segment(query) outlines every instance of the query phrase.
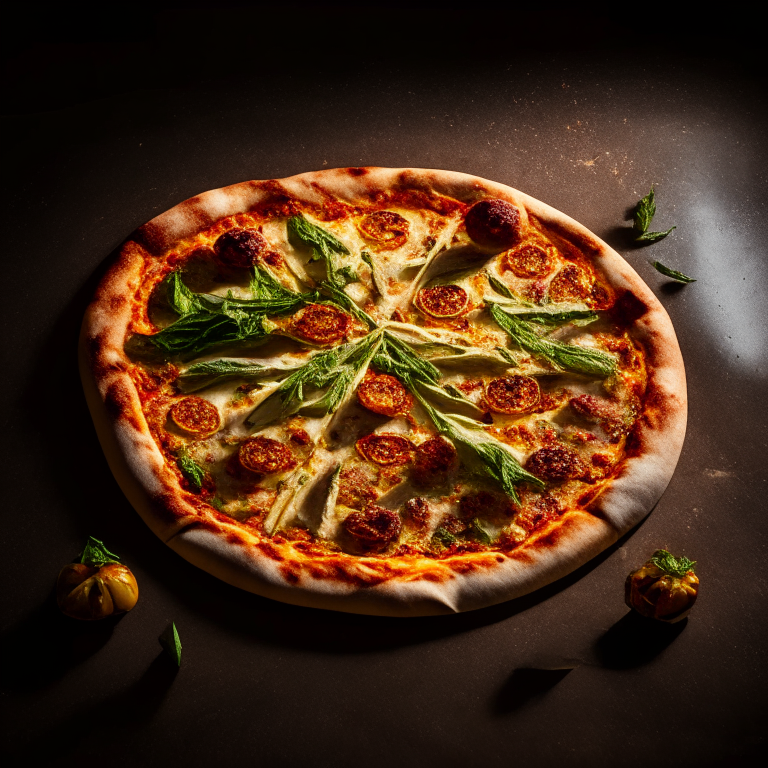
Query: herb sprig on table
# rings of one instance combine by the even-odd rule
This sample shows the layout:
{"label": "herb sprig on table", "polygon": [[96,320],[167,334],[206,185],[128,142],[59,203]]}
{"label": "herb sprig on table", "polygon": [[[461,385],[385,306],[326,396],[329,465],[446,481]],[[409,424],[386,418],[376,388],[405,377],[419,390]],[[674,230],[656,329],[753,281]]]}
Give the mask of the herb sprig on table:
{"label": "herb sprig on table", "polygon": [[635,208],[634,215],[634,229],[639,233],[635,239],[638,242],[643,242],[650,243],[655,242],[669,235],[676,227],[674,226],[665,231],[648,232],[652,220],[656,212],[655,193],[652,187],[648,195],[641,199]]}

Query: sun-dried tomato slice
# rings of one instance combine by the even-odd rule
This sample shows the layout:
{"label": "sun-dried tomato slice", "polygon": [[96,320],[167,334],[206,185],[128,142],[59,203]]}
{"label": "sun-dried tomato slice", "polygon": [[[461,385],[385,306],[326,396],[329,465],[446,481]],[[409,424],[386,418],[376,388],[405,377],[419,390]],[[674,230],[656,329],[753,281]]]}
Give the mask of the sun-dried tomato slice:
{"label": "sun-dried tomato slice", "polygon": [[416,296],[415,305],[419,310],[428,315],[437,318],[450,318],[459,316],[468,307],[468,294],[463,288],[453,285],[442,285],[420,290]]}
{"label": "sun-dried tomato slice", "polygon": [[405,387],[395,377],[385,374],[368,374],[358,387],[357,396],[360,403],[367,409],[375,413],[392,417],[405,414],[409,411],[412,405],[412,399]]}
{"label": "sun-dried tomato slice", "polygon": [[210,402],[200,397],[194,396],[188,396],[176,402],[169,410],[169,415],[172,422],[181,429],[196,436],[209,436],[218,431],[221,425],[221,419],[218,409]]}
{"label": "sun-dried tomato slice", "polygon": [[357,224],[358,229],[364,238],[381,250],[390,250],[402,246],[408,238],[410,225],[407,219],[397,213],[385,210],[373,212],[362,217]]}
{"label": "sun-dried tomato slice", "polygon": [[268,474],[278,472],[289,467],[293,461],[293,456],[289,447],[271,438],[260,436],[249,440],[242,444],[238,454],[240,463],[245,469],[262,474]]}
{"label": "sun-dried tomato slice", "polygon": [[519,210],[513,205],[501,199],[487,199],[479,202],[472,206],[466,215],[465,222],[467,233],[472,240],[482,246],[501,249],[510,248],[519,241],[521,228]]}
{"label": "sun-dried tomato slice", "polygon": [[256,265],[261,257],[268,251],[268,244],[264,237],[256,230],[235,228],[221,235],[214,244],[214,251],[219,261],[228,266],[247,268]]}
{"label": "sun-dried tomato slice", "polygon": [[550,480],[559,481],[577,478],[584,474],[585,468],[583,463],[577,454],[569,449],[562,446],[553,446],[539,449],[528,458],[525,467],[528,471],[538,477]]}
{"label": "sun-dried tomato slice", "polygon": [[485,398],[491,410],[498,413],[511,414],[520,413],[530,410],[536,406],[540,398],[540,391],[538,383],[535,378],[521,375],[513,375],[494,379],[487,384],[485,390]]}
{"label": "sun-dried tomato slice", "polygon": [[356,448],[362,457],[377,464],[384,465],[404,464],[411,460],[414,449],[413,444],[407,439],[400,435],[390,434],[372,434],[359,439],[356,443]]}
{"label": "sun-dried tomato slice", "polygon": [[528,279],[545,277],[553,270],[553,257],[548,250],[534,244],[525,244],[504,253],[502,259],[502,267],[508,269],[518,277]]}
{"label": "sun-dried tomato slice", "polygon": [[549,285],[548,293],[551,301],[556,302],[564,302],[584,299],[591,294],[591,286],[592,282],[589,276],[585,271],[574,265],[567,265],[555,275]]}
{"label": "sun-dried tomato slice", "polygon": [[402,529],[402,524],[398,514],[375,504],[368,504],[363,511],[351,513],[345,520],[343,524],[346,531],[365,547],[372,548],[382,548],[399,537]]}
{"label": "sun-dried tomato slice", "polygon": [[350,317],[345,313],[331,306],[318,304],[310,304],[295,317],[293,324],[293,331],[297,336],[317,344],[328,344],[339,341],[345,337],[350,323]]}
{"label": "sun-dried tomato slice", "polygon": [[416,449],[414,471],[414,480],[420,485],[434,485],[445,481],[447,475],[456,464],[457,453],[455,447],[445,439],[439,436],[435,436],[420,444]]}

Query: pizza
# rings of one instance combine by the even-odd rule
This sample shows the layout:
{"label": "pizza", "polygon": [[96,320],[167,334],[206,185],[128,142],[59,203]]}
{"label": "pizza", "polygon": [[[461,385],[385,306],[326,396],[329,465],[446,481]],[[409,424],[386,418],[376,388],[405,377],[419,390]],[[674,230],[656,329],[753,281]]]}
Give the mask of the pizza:
{"label": "pizza", "polygon": [[86,398],[111,469],[129,500],[153,531],[182,557],[233,585],[288,603],[361,613],[408,616],[473,610],[525,594],[570,573],[614,542],[649,513],[669,482],[682,447],[687,405],[683,362],[672,324],[656,297],[620,256],[576,221],[513,188],[458,172],[415,169],[351,168],[308,173],[281,180],[245,182],[192,197],[141,227],[126,240],[88,307],[81,332],[80,363]]}

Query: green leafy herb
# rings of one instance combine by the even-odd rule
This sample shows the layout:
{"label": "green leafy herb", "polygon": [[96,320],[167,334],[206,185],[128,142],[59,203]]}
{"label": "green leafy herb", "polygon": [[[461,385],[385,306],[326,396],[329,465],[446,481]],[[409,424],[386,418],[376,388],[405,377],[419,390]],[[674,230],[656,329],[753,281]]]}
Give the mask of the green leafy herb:
{"label": "green leafy herb", "polygon": [[223,511],[224,503],[222,499],[218,497],[214,497],[209,499],[208,503],[219,512]]}
{"label": "green leafy herb", "polygon": [[180,668],[181,662],[181,657],[182,647],[179,635],[174,622],[171,623],[158,638],[160,644],[164,650],[173,660]]}
{"label": "green leafy herb", "polygon": [[487,273],[489,283],[495,291],[506,298],[514,300],[516,297],[508,286],[491,274]]}
{"label": "green leafy herb", "polygon": [[431,539],[446,547],[450,546],[458,541],[457,537],[455,536],[446,529],[442,527],[438,527],[435,531]]}
{"label": "green leafy herb", "polygon": [[199,491],[202,487],[205,475],[205,471],[186,453],[182,453],[177,460],[177,465],[184,476],[195,490]]}
{"label": "green leafy herb", "polygon": [[515,356],[507,349],[503,347],[496,347],[496,351],[509,363],[510,367],[519,367],[519,364]]}
{"label": "green leafy herb", "polygon": [[638,242],[645,242],[650,243],[655,242],[665,237],[671,233],[676,227],[674,226],[669,229],[665,231],[659,232],[646,232],[634,239]]}
{"label": "green leafy herb", "polygon": [[648,195],[641,199],[636,206],[634,212],[634,229],[641,234],[646,233],[656,212],[655,194],[653,186]]}
{"label": "green leafy herb", "polygon": [[676,281],[683,283],[688,283],[695,282],[696,279],[689,277],[682,273],[665,266],[658,261],[654,261],[650,263],[660,273]]}
{"label": "green leafy herb", "polygon": [[202,307],[197,297],[183,282],[177,270],[169,275],[166,281],[166,290],[168,302],[172,309],[181,317],[201,311]]}
{"label": "green leafy herb", "polygon": [[83,551],[80,556],[79,562],[86,565],[99,568],[107,564],[119,562],[119,556],[109,551],[105,546],[102,541],[98,540],[93,537],[89,537]]}
{"label": "green leafy herb", "polygon": [[491,303],[489,306],[492,317],[517,345],[527,352],[544,358],[558,370],[565,370],[588,375],[607,377],[615,373],[617,366],[616,360],[611,356],[598,351],[539,337],[535,332],[531,324],[510,313],[503,310],[499,305]]}
{"label": "green leafy herb", "polygon": [[421,382],[427,384],[436,384],[440,376],[440,372],[433,364],[422,358],[407,344],[389,333],[385,331],[382,344],[372,363],[383,372],[414,383]]}
{"label": "green leafy herb", "polygon": [[342,307],[359,320],[372,329],[377,327],[375,321],[356,304],[342,289],[337,287],[329,282],[325,281],[321,284],[321,288],[334,300],[334,302]]}
{"label": "green leafy herb", "polygon": [[652,187],[650,193],[640,200],[635,209],[634,214],[634,222],[633,227],[640,234],[634,239],[638,242],[652,243],[664,238],[668,235],[677,227],[673,227],[663,232],[648,232],[652,220],[656,212],[655,193]]}
{"label": "green leafy herb", "polygon": [[479,542],[487,545],[492,543],[492,537],[484,527],[479,519],[473,519],[469,530],[471,531],[474,536]]}
{"label": "green leafy herb", "polygon": [[675,558],[669,551],[663,550],[656,550],[650,559],[650,561],[667,574],[681,578],[689,571],[693,571],[696,561],[692,561],[685,557]]}
{"label": "green leafy herb", "polygon": [[378,270],[370,254],[366,251],[362,251],[360,255],[362,260],[368,265],[371,271],[371,277],[374,290],[380,295],[385,294],[379,282]]}
{"label": "green leafy herb", "polygon": [[[342,402],[356,377],[368,364],[381,343],[381,332],[374,332],[355,344],[350,344],[318,354],[291,374],[272,395],[258,405],[245,421],[248,426],[260,425],[300,410],[308,415],[319,416],[334,412]],[[307,404],[307,392],[327,390],[319,399]]]}
{"label": "green leafy herb", "polygon": [[353,280],[347,279],[351,273],[344,274],[344,270],[336,270],[336,255],[349,255],[349,250],[334,235],[318,226],[313,224],[301,215],[290,217],[287,224],[288,238],[296,244],[306,246],[312,250],[310,261],[325,260],[327,269],[328,281],[338,288],[342,288],[346,284],[357,279],[356,274]]}
{"label": "green leafy herb", "polygon": [[265,366],[256,363],[233,360],[219,359],[194,364],[181,373],[178,380],[181,389],[185,392],[191,392],[232,378],[252,378],[265,374]]}

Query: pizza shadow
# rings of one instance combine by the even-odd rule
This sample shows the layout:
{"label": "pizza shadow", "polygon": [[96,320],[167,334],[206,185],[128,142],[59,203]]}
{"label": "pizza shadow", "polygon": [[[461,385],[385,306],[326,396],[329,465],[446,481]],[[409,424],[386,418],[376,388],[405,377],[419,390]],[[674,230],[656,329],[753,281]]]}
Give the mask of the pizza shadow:
{"label": "pizza shadow", "polygon": [[571,672],[570,668],[560,669],[519,668],[514,670],[510,676],[498,690],[491,703],[491,712],[496,715],[506,715],[522,708],[533,704],[542,698]]}

